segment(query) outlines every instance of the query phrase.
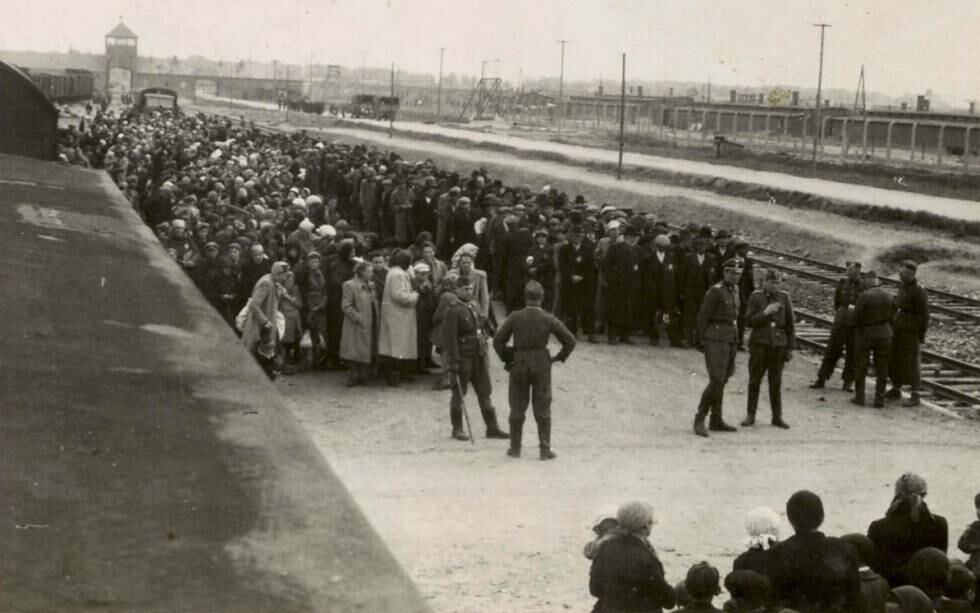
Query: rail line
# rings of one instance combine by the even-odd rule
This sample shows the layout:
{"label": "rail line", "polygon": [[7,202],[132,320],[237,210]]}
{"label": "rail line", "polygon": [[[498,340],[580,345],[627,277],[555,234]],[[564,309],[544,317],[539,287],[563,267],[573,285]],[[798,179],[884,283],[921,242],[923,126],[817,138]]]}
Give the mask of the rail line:
{"label": "rail line", "polygon": [[[846,270],[844,267],[788,253],[752,245],[751,248],[753,260],[763,267],[774,268],[801,277],[829,285],[835,285]],[[980,300],[939,290],[924,287],[929,298],[930,311],[960,323],[975,325],[980,324]],[[901,280],[891,277],[879,277],[883,285],[896,287],[901,284]]]}
{"label": "rail line", "polygon": [[[980,365],[967,362],[923,349],[921,353],[921,371],[922,383],[931,394],[931,402],[945,409],[964,415],[972,413],[972,417],[980,417]],[[826,348],[832,325],[832,320],[820,315],[794,308],[797,320],[796,337],[799,345],[822,351]]]}

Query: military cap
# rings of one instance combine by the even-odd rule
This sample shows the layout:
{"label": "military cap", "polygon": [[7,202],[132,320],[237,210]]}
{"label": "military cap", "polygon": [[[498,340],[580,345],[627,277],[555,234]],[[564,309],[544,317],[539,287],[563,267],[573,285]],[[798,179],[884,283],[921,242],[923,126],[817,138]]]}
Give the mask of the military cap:
{"label": "military cap", "polygon": [[913,271],[917,270],[918,263],[912,260],[905,260],[900,264],[904,268],[909,268],[913,270]]}
{"label": "military cap", "polygon": [[741,266],[737,259],[733,258],[730,258],[723,263],[722,268],[725,269],[733,269],[740,268]]}

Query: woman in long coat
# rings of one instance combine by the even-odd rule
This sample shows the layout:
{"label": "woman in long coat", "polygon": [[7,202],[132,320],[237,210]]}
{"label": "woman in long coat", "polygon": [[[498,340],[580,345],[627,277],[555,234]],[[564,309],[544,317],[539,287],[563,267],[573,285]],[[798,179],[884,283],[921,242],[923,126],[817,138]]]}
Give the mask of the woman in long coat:
{"label": "woman in long coat", "polygon": [[407,364],[417,359],[417,326],[415,308],[419,295],[412,288],[412,282],[408,269],[411,264],[411,253],[405,249],[393,255],[390,261],[390,268],[386,277],[384,293],[382,300],[378,355],[387,358],[389,363],[386,369],[386,378],[389,385],[397,385],[400,371],[404,371],[408,377]]}
{"label": "woman in long coat", "polygon": [[247,313],[242,329],[242,342],[253,355],[270,378],[275,379],[275,345],[278,337],[277,324],[278,300],[277,284],[283,280],[288,269],[288,264],[284,262],[277,262],[272,265],[270,273],[262,276],[255,285],[247,309]]}
{"label": "woman in long coat", "polygon": [[373,269],[371,263],[362,260],[355,267],[355,277],[345,282],[342,291],[342,307],[344,318],[340,350],[340,357],[352,366],[352,373],[346,385],[353,386],[366,382],[378,350],[378,305],[373,286]]}

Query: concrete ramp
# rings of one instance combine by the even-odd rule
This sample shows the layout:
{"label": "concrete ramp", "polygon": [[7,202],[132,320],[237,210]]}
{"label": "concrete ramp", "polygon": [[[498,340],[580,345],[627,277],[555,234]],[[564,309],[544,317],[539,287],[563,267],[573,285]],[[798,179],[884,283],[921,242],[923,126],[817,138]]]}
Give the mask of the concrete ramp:
{"label": "concrete ramp", "polygon": [[0,554],[0,611],[251,612],[413,612],[429,609],[250,356],[139,219],[105,173],[0,154]]}

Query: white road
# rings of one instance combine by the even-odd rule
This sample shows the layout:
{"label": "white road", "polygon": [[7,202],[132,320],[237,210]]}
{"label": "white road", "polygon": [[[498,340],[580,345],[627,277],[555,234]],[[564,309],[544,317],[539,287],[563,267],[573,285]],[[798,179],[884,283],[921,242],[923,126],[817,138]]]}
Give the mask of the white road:
{"label": "white road", "polygon": [[[925,211],[948,218],[975,222],[980,220],[980,202],[975,200],[955,199],[796,176],[780,173],[754,170],[730,166],[633,153],[624,153],[624,165],[704,177],[716,177],[731,181],[768,186],[780,190],[801,192],[846,203],[887,207],[913,211]],[[443,136],[466,140],[477,145],[481,143],[501,145],[529,152],[557,153],[576,161],[616,163],[618,155],[615,151],[537,140],[514,136],[481,132],[469,129],[441,125],[397,121],[393,130],[403,136]],[[248,107],[275,110],[275,104],[269,103],[235,100],[234,104]],[[388,126],[387,122],[361,119],[347,119],[352,122],[378,126]]]}

